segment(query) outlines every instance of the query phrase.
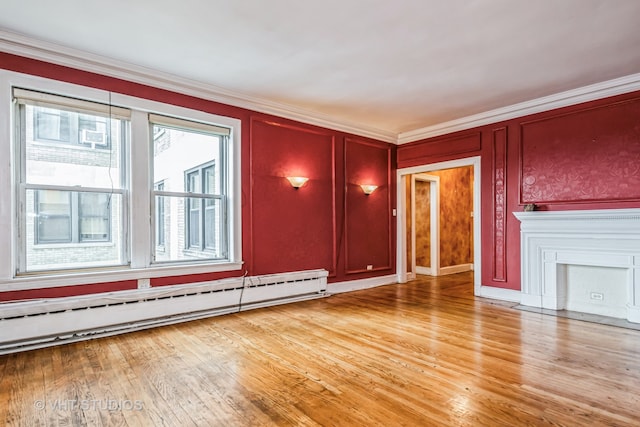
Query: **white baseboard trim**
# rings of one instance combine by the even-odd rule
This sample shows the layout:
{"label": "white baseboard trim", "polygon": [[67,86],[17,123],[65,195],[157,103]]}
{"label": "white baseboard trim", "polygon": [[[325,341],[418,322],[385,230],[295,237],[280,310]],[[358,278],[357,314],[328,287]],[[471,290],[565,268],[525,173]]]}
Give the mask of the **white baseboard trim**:
{"label": "white baseboard trim", "polygon": [[416,274],[427,275],[433,275],[431,267],[416,266]]}
{"label": "white baseboard trim", "polygon": [[397,283],[397,275],[393,274],[391,275],[348,281],[327,284],[327,293],[334,294],[355,291],[360,290]]}
{"label": "white baseboard trim", "polygon": [[442,266],[439,270],[439,275],[445,275],[454,274],[462,272],[471,271],[473,270],[473,266],[472,262],[467,264],[463,264],[451,266],[443,267]]}
{"label": "white baseboard trim", "polygon": [[521,299],[521,291],[509,289],[501,288],[486,286],[480,286],[480,293],[478,296],[486,298],[501,300],[506,301],[519,303]]}
{"label": "white baseboard trim", "polygon": [[542,308],[543,306],[543,300],[541,296],[537,295],[531,295],[526,293],[522,293],[521,296],[520,301],[519,301],[521,305],[533,307]]}
{"label": "white baseboard trim", "polygon": [[627,308],[627,320],[630,322],[636,323],[640,323],[640,307],[628,305]]}

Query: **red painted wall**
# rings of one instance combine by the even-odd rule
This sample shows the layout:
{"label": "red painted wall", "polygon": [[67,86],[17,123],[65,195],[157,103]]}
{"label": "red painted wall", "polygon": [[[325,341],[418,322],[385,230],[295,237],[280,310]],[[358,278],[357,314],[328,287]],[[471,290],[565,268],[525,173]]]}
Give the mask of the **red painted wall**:
{"label": "red painted wall", "polygon": [[534,203],[548,205],[563,203],[602,202],[640,200],[640,113],[640,99],[636,98],[568,112],[559,112],[555,115],[521,122],[521,171],[520,190],[522,203]]}
{"label": "red painted wall", "polygon": [[[330,276],[336,276],[336,185],[335,164],[336,136],[329,131],[324,131],[270,121],[253,119],[251,123],[251,234],[253,251],[252,264],[254,274],[262,274],[319,268],[328,269]],[[302,176],[310,178],[300,189],[293,189],[286,176]]]}
{"label": "red painted wall", "polygon": [[[341,132],[300,123],[157,88],[0,52],[0,68],[124,94],[240,119],[242,123],[242,213],[243,257],[247,274],[254,275],[322,268],[330,272],[329,282],[333,282],[393,274],[395,270],[394,250],[395,232],[390,216],[395,198],[395,146]],[[47,298],[136,288],[135,280],[112,283],[91,284],[50,289],[0,292],[0,301],[34,298]],[[150,281],[152,286],[191,283],[241,275],[244,271],[227,272],[155,278]],[[370,198],[353,192],[358,179],[373,179],[380,187]],[[304,187],[295,191],[284,177],[289,175],[302,175],[311,178]],[[362,270],[359,266],[365,262],[374,264],[374,271]],[[363,221],[367,222],[366,230],[361,227]]]}
{"label": "red painted wall", "polygon": [[129,290],[137,288],[137,281],[121,281],[119,282],[100,283],[94,284],[57,287],[42,289],[35,289],[16,291],[0,292],[0,302],[7,301],[27,300],[29,299],[44,298],[48,299],[73,295],[75,296],[117,291],[122,290]]}
{"label": "red painted wall", "polygon": [[[345,148],[345,208],[344,249],[346,274],[366,273],[368,268],[374,271],[391,271],[394,267],[393,247],[392,218],[391,213],[393,192],[391,187],[392,161],[392,151],[391,147],[355,138],[347,138]],[[369,184],[379,186],[370,194],[366,196],[360,184]]]}
{"label": "red painted wall", "polygon": [[535,203],[543,210],[598,209],[640,207],[640,91],[532,115],[400,146],[397,151],[399,168],[409,167],[481,155],[482,285],[520,290],[520,250],[519,223],[511,212],[521,211],[525,203]]}

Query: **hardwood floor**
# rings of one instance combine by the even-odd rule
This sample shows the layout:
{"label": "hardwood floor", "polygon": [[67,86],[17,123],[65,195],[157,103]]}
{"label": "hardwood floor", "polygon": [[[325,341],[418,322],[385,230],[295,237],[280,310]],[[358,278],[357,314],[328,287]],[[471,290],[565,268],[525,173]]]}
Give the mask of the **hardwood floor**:
{"label": "hardwood floor", "polygon": [[228,315],[140,332],[0,357],[0,421],[10,426],[114,425],[131,426],[258,426],[262,425],[355,426],[393,425],[518,426],[522,425],[609,426],[640,426],[640,331],[630,330],[512,309],[508,304],[473,297],[469,272],[435,279],[424,277],[406,284],[386,286],[322,299]]}

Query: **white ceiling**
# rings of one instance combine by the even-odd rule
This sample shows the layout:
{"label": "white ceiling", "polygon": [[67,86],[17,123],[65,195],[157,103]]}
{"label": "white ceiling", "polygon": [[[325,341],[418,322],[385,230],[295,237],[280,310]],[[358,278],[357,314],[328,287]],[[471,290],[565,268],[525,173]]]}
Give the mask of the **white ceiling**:
{"label": "white ceiling", "polygon": [[79,58],[85,53],[98,55],[98,62],[145,67],[148,74],[171,75],[243,98],[263,101],[310,115],[316,114],[339,122],[396,135],[640,72],[640,0],[230,0],[112,0],[104,3],[91,0],[1,0],[0,40],[18,36],[30,43],[69,49]]}

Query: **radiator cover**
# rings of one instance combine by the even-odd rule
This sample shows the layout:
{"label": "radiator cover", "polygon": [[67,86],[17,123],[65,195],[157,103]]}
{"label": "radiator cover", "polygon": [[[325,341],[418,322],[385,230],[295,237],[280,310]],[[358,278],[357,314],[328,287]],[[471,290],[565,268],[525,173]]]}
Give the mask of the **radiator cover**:
{"label": "radiator cover", "polygon": [[137,330],[290,302],[322,297],[326,295],[328,272],[324,270],[310,270],[299,272],[225,279],[207,282],[80,296],[0,304],[0,354],[4,354]]}

